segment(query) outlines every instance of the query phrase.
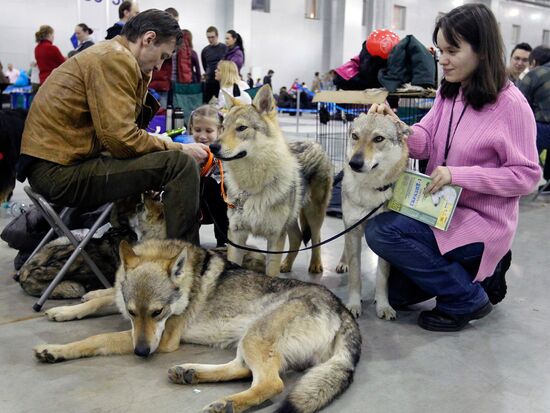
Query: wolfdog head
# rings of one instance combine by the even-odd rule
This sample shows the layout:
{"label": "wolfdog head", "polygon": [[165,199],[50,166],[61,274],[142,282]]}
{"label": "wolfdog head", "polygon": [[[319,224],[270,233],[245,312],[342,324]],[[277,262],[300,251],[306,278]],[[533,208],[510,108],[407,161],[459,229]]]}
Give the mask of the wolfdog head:
{"label": "wolfdog head", "polygon": [[166,239],[166,228],[164,214],[164,207],[162,202],[156,194],[149,192],[144,192],[141,197],[143,201],[135,206],[135,212],[130,215],[128,220],[131,228],[136,234],[138,242],[139,242],[149,239]]}
{"label": "wolfdog head", "polygon": [[370,113],[362,114],[356,118],[352,126],[348,148],[348,163],[351,169],[357,173],[390,174],[396,167],[400,171],[404,169],[408,158],[408,149],[406,143],[406,138],[412,131],[405,123],[394,121],[390,116]]}
{"label": "wolfdog head", "polygon": [[116,289],[117,305],[124,316],[130,319],[132,326],[133,345],[135,354],[145,358],[156,350],[160,342],[167,321],[170,316],[181,314],[188,305],[191,288],[193,284],[193,274],[195,270],[192,263],[188,264],[188,257],[196,248],[189,244],[181,242],[151,240],[143,243],[133,248],[124,241],[120,244],[119,251],[121,264],[117,273]]}
{"label": "wolfdog head", "polygon": [[278,127],[276,105],[269,85],[264,85],[258,92],[253,101],[252,105],[245,105],[225,93],[225,100],[230,110],[224,119],[222,132],[216,141],[209,146],[212,152],[219,160],[230,161],[246,157],[272,156],[274,152],[269,149],[279,145],[287,145]]}

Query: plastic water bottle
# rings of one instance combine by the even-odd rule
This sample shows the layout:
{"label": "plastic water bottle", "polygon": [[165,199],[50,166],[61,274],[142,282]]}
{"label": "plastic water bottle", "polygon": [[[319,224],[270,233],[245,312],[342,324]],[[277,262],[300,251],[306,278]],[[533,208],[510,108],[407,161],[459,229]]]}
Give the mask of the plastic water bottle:
{"label": "plastic water bottle", "polygon": [[26,204],[12,201],[10,202],[5,201],[0,206],[0,218],[6,218],[17,217],[25,213],[28,208]]}
{"label": "plastic water bottle", "polygon": [[28,210],[28,208],[26,204],[21,202],[11,202],[10,211],[10,216],[16,218],[14,217],[18,217],[23,214]]}
{"label": "plastic water bottle", "polygon": [[183,110],[179,107],[175,107],[173,113],[173,129],[179,129],[184,128],[184,114]]}
{"label": "plastic water bottle", "polygon": [[168,105],[166,109],[166,126],[165,130],[168,131],[173,129],[173,109],[171,105]]}

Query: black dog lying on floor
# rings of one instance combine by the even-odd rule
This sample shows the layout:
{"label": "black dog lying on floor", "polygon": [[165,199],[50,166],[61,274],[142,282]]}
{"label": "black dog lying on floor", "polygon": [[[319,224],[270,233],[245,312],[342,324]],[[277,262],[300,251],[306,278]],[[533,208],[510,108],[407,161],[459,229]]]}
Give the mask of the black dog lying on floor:
{"label": "black dog lying on floor", "polygon": [[16,175],[16,164],[19,156],[22,136],[25,120],[27,115],[27,111],[22,109],[14,110],[0,110],[0,203],[9,199],[15,185]]}

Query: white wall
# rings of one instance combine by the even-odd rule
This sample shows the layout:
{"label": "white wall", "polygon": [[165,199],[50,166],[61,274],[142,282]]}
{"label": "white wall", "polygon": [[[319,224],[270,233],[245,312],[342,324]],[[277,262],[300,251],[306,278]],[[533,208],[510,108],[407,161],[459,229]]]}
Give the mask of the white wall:
{"label": "white wall", "polygon": [[[246,52],[246,64],[242,71],[243,75],[252,70],[255,77],[263,77],[269,68],[275,71],[273,81],[274,89],[290,84],[296,77],[309,84],[315,71],[325,71],[346,61],[358,52],[367,34],[367,27],[362,25],[363,0],[322,0],[320,20],[305,19],[305,0],[271,0],[271,13],[251,11],[251,0],[138,0],[140,9],[176,7],[180,14],[180,26],[193,32],[195,49],[199,53],[206,44],[205,29],[211,25],[218,27],[222,40],[225,31],[232,28],[242,33]],[[27,68],[32,59],[35,45],[34,34],[41,24],[48,24],[55,28],[55,43],[65,55],[73,48],[69,39],[76,24],[83,22],[96,29],[95,38],[100,41],[105,35],[105,29],[118,20],[116,0],[89,1],[83,0],[0,0],[0,60],[4,66],[11,62],[18,67]],[[413,34],[427,46],[431,46],[431,36],[438,12],[447,12],[465,1],[457,0],[368,0],[374,7],[371,26],[390,27],[393,5],[405,6],[407,11],[405,31],[397,31],[399,35]],[[491,5],[500,24],[508,55],[513,45],[511,40],[512,24],[519,24],[521,28],[521,41],[529,42],[533,47],[541,44],[543,28],[550,30],[550,9],[503,0],[484,0]],[[107,19],[107,5],[110,13]]]}

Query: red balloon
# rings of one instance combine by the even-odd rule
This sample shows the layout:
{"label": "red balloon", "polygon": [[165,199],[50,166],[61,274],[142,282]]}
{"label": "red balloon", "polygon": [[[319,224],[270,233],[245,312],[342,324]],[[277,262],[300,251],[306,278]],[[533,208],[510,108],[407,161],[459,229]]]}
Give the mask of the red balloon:
{"label": "red balloon", "polygon": [[399,43],[400,39],[398,35],[392,31],[387,29],[379,29],[375,30],[368,36],[366,44],[367,51],[373,56],[377,56],[387,60],[391,51],[396,44]]}

